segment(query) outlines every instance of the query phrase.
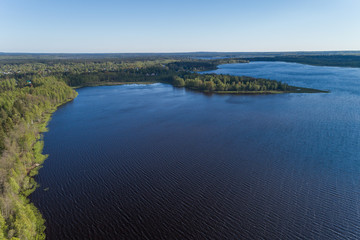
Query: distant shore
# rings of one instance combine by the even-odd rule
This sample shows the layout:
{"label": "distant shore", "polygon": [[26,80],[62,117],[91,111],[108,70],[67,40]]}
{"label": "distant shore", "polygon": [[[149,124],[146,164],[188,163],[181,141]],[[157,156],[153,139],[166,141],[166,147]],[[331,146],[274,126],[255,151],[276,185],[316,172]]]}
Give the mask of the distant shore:
{"label": "distant shore", "polygon": [[71,88],[76,89],[77,89],[85,87],[105,86],[125,85],[132,84],[142,84],[146,85],[149,84],[160,83],[157,81],[151,81],[145,82],[146,81],[142,82],[97,82],[89,83],[85,85],[79,86],[75,86]]}
{"label": "distant shore", "polygon": [[258,95],[277,94],[296,93],[330,93],[330,91],[321,90],[315,89],[298,87],[294,87],[294,90],[284,91],[212,91],[195,89],[191,88],[188,88],[184,87],[188,90],[196,91],[197,92],[202,92],[208,94],[220,94],[225,95],[223,94],[240,95]]}

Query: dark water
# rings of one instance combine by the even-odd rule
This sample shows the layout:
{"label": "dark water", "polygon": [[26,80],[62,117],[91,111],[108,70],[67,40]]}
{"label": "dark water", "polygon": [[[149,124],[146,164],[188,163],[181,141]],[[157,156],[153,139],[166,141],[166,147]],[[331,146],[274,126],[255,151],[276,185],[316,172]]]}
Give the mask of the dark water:
{"label": "dark water", "polygon": [[45,153],[50,154],[36,180],[42,185],[32,196],[32,200],[43,214],[46,220],[48,239],[360,239],[360,69],[320,67],[284,63],[258,62],[257,63],[225,65],[215,72],[277,79],[299,86],[331,90],[331,94],[294,94],[247,96],[214,95],[210,96],[162,84],[93,87],[80,89],[78,98],[62,107],[55,113],[45,136]]}

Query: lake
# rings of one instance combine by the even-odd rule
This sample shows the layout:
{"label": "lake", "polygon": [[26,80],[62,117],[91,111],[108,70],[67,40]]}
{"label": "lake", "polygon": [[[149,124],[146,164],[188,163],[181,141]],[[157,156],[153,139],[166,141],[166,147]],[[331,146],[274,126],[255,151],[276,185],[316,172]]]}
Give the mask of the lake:
{"label": "lake", "polygon": [[49,132],[44,134],[45,147],[43,152],[50,155],[36,179],[40,186],[30,197],[42,213],[46,221],[48,239],[360,239],[360,69],[310,66],[293,63],[271,62],[254,62],[249,64],[226,64],[210,72],[276,79],[296,86],[330,90],[331,93],[262,95],[208,95],[163,84],[107,86],[83,88],[78,90],[79,96],[73,101],[59,108],[54,114],[49,126]]}

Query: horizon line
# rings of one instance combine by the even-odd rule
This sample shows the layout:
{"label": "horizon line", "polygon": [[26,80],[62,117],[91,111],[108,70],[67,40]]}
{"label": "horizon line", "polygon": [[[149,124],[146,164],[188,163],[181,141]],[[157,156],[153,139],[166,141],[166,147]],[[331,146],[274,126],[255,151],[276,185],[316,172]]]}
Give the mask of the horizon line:
{"label": "horizon line", "polygon": [[229,53],[227,54],[236,53],[313,53],[320,52],[318,53],[325,52],[360,52],[360,50],[292,50],[288,51],[188,51],[180,52],[182,51],[176,52],[123,52],[0,52],[0,54],[85,54],[83,55],[90,54],[184,54],[205,53]]}

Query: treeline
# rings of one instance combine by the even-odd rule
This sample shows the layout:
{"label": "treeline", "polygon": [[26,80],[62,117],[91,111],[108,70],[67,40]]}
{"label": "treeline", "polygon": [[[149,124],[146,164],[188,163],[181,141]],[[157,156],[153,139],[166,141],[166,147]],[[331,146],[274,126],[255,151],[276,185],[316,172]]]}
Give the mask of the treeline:
{"label": "treeline", "polygon": [[320,55],[316,56],[300,55],[297,55],[293,56],[285,56],[265,57],[261,57],[249,58],[246,60],[255,61],[275,61],[292,62],[311,65],[322,66],[326,66],[349,67],[354,67],[359,68],[360,66],[360,55]]}
{"label": "treeline", "polygon": [[189,59],[185,60],[167,59],[158,59],[145,61],[140,61],[132,59],[127,61],[119,60],[112,61],[86,60],[79,62],[74,60],[60,61],[50,60],[46,62],[25,63],[11,64],[4,64],[0,65],[0,78],[7,79],[16,78],[18,84],[25,85],[27,80],[41,76],[55,76],[63,79],[70,86],[83,86],[115,82],[167,82],[171,83],[173,77],[193,71],[200,71],[216,69],[219,64],[245,62],[244,60],[234,59],[211,59],[207,60],[201,59]]}
{"label": "treeline", "polygon": [[142,69],[125,69],[114,72],[106,71],[101,72],[85,73],[73,74],[75,73],[67,73],[60,75],[69,86],[85,86],[90,85],[96,83],[101,85],[101,83],[118,82],[160,82],[168,82],[174,74],[173,72],[163,67],[150,67]]}
{"label": "treeline", "polygon": [[66,102],[74,98],[77,93],[62,81],[54,77],[48,77],[44,78],[33,78],[31,86],[27,86],[20,81],[13,79],[0,80],[0,83],[0,168],[0,239],[45,239],[44,231],[45,227],[43,218],[37,209],[31,204],[27,198],[29,194],[35,190],[36,184],[33,177],[37,172],[40,165],[46,157],[42,154],[43,144],[40,133],[46,130],[46,124],[50,116],[57,106]]}
{"label": "treeline", "polygon": [[133,59],[126,61],[117,59],[119,60],[107,61],[93,60],[73,61],[75,60],[60,61],[51,60],[40,62],[10,63],[0,64],[0,77],[6,77],[10,76],[19,79],[25,77],[36,75],[46,76],[61,75],[65,74],[70,75],[101,73],[123,73],[146,74],[170,72],[193,71],[203,71],[216,69],[218,65],[229,63],[243,63],[249,61],[238,59],[213,59],[208,60],[194,59],[183,60],[171,59],[162,59],[138,61]]}
{"label": "treeline", "polygon": [[71,74],[90,73],[105,72],[117,72],[125,70],[139,70],[151,68],[165,68],[165,65],[176,60],[158,59],[159,60],[143,61],[137,61],[133,60],[125,61],[116,60],[112,61],[87,60],[79,61],[68,60],[64,61],[53,61],[35,62],[31,63],[27,62],[23,63],[6,63],[0,64],[0,77],[6,77],[7,75],[11,75],[17,78],[22,77],[25,75],[40,75],[45,76],[57,74],[62,74],[66,73]]}
{"label": "treeline", "polygon": [[226,58],[222,59],[209,59],[207,60],[197,59],[178,61],[171,62],[167,64],[167,65],[170,70],[177,71],[205,71],[217,69],[217,66],[222,64],[237,63],[245,63],[249,62],[248,60],[240,59],[229,59]]}
{"label": "treeline", "polygon": [[190,88],[191,89],[210,92],[263,92],[284,91],[288,91],[292,89],[286,83],[282,83],[274,80],[265,79],[242,76],[218,75],[214,74],[187,74],[181,77],[177,76],[173,78],[173,82],[174,86]]}

